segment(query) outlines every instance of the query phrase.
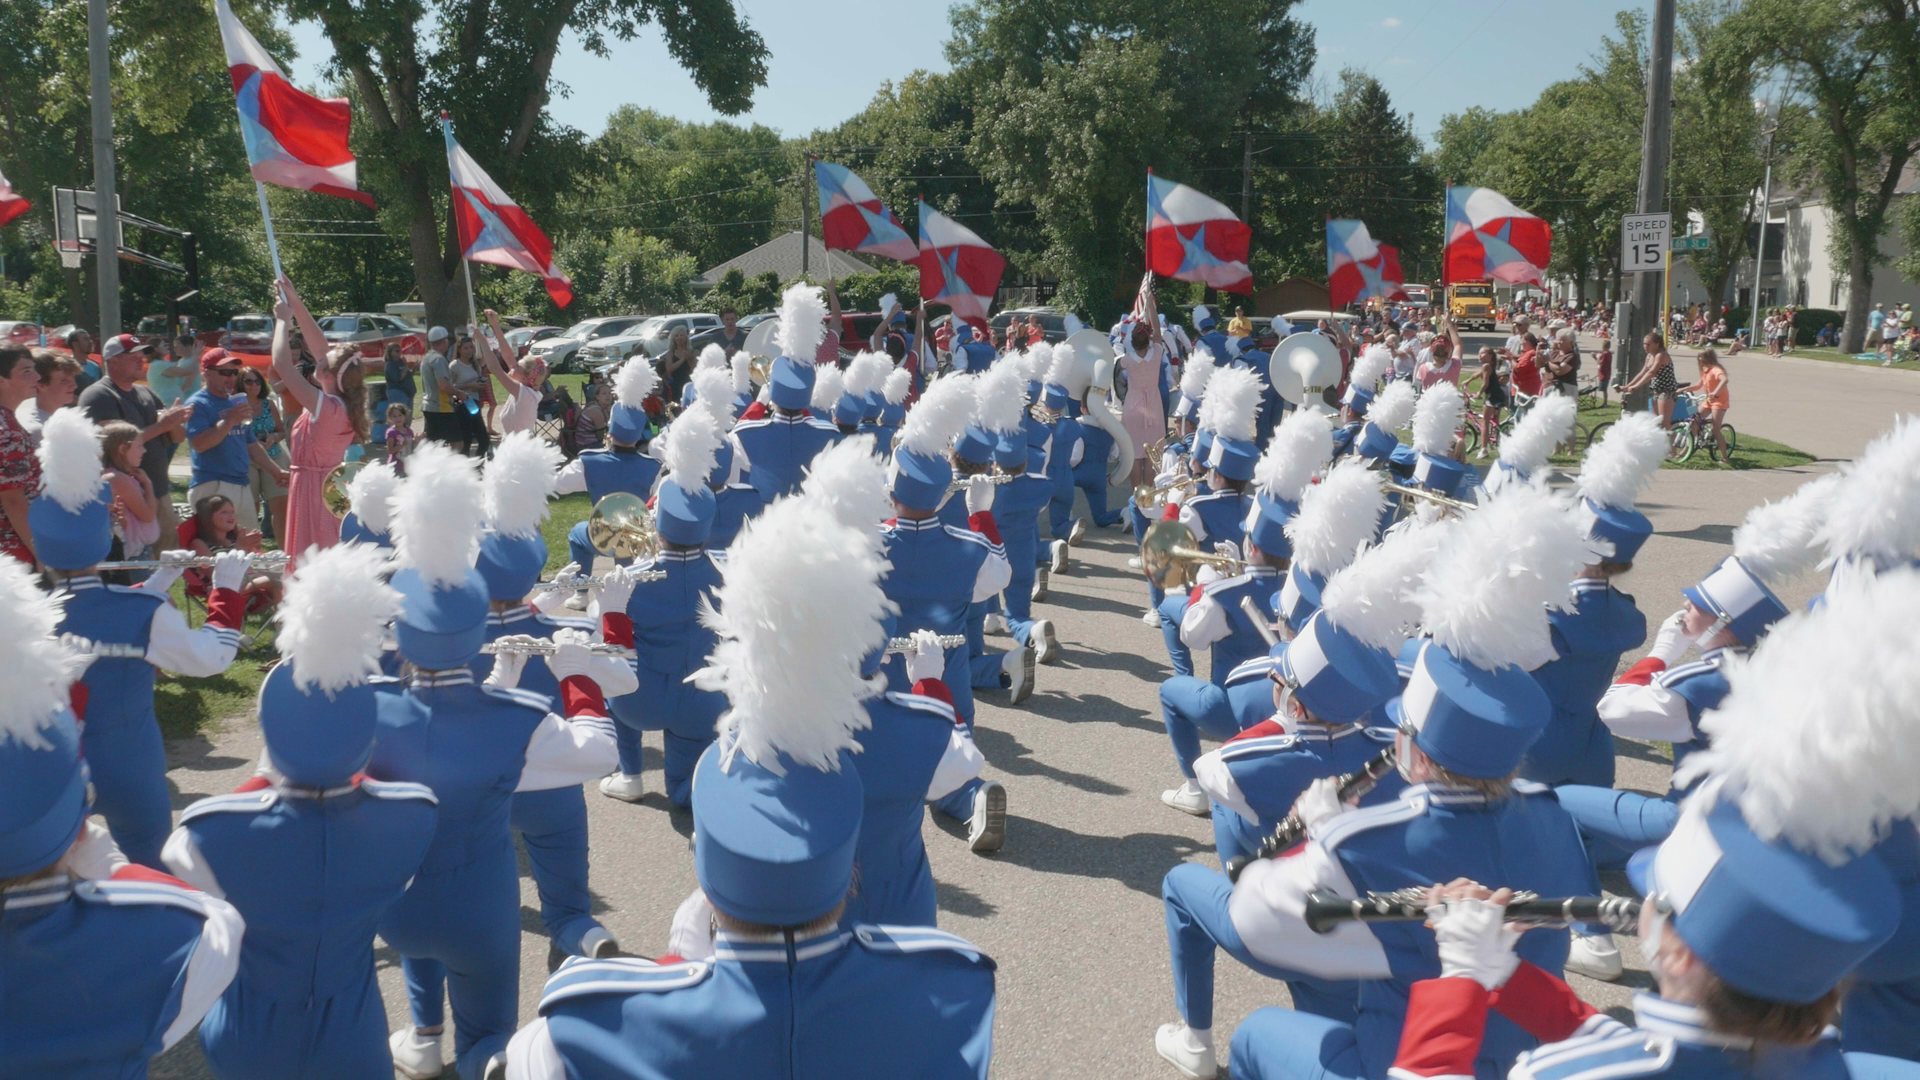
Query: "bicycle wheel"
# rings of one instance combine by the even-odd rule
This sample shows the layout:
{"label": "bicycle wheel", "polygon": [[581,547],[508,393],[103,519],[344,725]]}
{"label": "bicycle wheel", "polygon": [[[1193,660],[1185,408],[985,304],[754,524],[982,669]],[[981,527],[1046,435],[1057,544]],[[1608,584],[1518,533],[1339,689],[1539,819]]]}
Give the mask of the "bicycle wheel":
{"label": "bicycle wheel", "polygon": [[1477,424],[1470,420],[1463,425],[1460,438],[1463,458],[1472,457],[1478,447],[1480,440],[1479,430]]}
{"label": "bicycle wheel", "polygon": [[1587,433],[1586,448],[1590,449],[1601,440],[1605,432],[1613,426],[1616,421],[1608,420],[1595,424]]}
{"label": "bicycle wheel", "polygon": [[1726,446],[1726,453],[1728,464],[1731,464],[1731,459],[1737,448],[1737,430],[1730,424],[1723,423],[1721,430]]}
{"label": "bicycle wheel", "polygon": [[1669,448],[1668,459],[1678,464],[1683,464],[1690,460],[1694,452],[1695,448],[1691,425],[1687,424],[1677,424],[1668,430]]}

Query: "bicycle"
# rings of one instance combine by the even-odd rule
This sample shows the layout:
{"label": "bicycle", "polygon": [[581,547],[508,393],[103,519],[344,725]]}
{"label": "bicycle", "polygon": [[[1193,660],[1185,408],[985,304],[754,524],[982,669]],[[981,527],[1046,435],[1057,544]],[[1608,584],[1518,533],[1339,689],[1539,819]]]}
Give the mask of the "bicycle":
{"label": "bicycle", "polygon": [[[1510,435],[1514,428],[1539,399],[1539,395],[1528,395],[1514,390],[1511,405],[1504,416],[1493,426],[1502,439]],[[1476,454],[1483,439],[1481,410],[1469,399],[1469,410],[1460,437],[1464,446],[1463,457]],[[1605,423],[1589,428],[1577,419],[1564,444],[1567,454],[1581,454],[1597,439]]]}
{"label": "bicycle", "polygon": [[[1682,393],[1676,399],[1674,413],[1674,426],[1671,430],[1669,459],[1677,463],[1687,463],[1698,449],[1705,448],[1711,461],[1716,452],[1712,431],[1705,410],[1701,408],[1705,400],[1704,393]],[[1732,424],[1723,422],[1720,431],[1726,446],[1726,462],[1729,466],[1737,446],[1737,432]]]}

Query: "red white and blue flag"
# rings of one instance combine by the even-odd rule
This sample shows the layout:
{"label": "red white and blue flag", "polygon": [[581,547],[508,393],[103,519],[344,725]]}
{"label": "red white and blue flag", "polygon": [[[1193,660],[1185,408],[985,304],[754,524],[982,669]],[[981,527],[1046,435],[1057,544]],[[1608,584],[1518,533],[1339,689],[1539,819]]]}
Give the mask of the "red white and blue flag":
{"label": "red white and blue flag", "polygon": [[814,163],[824,243],[827,248],[879,255],[905,262],[915,261],[919,250],[913,239],[862,179],[845,167],[818,160]]}
{"label": "red white and blue flag", "polygon": [[1404,278],[1395,247],[1372,240],[1364,222],[1356,219],[1329,219],[1326,223],[1330,304],[1337,309],[1361,299],[1377,297],[1384,299],[1405,299]]}
{"label": "red white and blue flag", "polygon": [[1444,269],[1446,281],[1496,280],[1511,283],[1530,282],[1544,286],[1542,272],[1550,260],[1552,230],[1549,223],[1514,206],[1507,198],[1491,188],[1457,187],[1447,188]]}
{"label": "red white and blue flag", "polygon": [[914,260],[920,271],[920,293],[925,302],[947,304],[956,317],[983,332],[988,329],[987,316],[1007,261],[1000,254],[973,232],[921,201],[918,205],[919,250]]}
{"label": "red white and blue flag", "polygon": [[1247,261],[1252,230],[1223,204],[1186,185],[1156,177],[1149,170],[1147,190],[1147,223],[1146,242],[1148,269],[1161,276],[1209,285],[1219,290],[1250,294],[1254,285]]}
{"label": "red white and blue flag", "polygon": [[346,98],[320,99],[295,88],[270,56],[234,14],[227,0],[214,1],[230,76],[236,93],[241,130],[254,179],[290,188],[330,194],[374,206],[373,196],[357,188],[357,163],[348,145],[351,110]]}
{"label": "red white and blue flag", "polygon": [[28,211],[32,204],[25,198],[15,193],[4,175],[0,175],[0,226],[3,226]]}
{"label": "red white and blue flag", "polygon": [[529,216],[504,192],[455,140],[450,123],[443,117],[452,192],[451,204],[464,259],[498,265],[541,276],[552,301],[562,308],[572,300],[571,281],[553,262],[551,241]]}

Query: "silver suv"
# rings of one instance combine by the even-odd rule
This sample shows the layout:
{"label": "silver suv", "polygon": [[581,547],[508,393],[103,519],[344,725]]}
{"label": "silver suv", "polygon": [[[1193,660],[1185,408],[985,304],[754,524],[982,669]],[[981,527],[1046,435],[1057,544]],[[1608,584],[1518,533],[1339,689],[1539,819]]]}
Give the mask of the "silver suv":
{"label": "silver suv", "polygon": [[563,373],[573,368],[583,347],[589,343],[626,334],[649,319],[645,315],[630,315],[590,319],[579,322],[558,335],[533,341],[527,355],[545,360],[550,370]]}

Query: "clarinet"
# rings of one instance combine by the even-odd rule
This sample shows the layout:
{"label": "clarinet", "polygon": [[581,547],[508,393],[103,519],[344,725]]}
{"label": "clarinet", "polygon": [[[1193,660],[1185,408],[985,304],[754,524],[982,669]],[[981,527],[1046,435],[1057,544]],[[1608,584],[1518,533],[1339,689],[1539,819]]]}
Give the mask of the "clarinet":
{"label": "clarinet", "polygon": [[[1231,882],[1235,882],[1247,866],[1257,860],[1274,858],[1298,845],[1306,837],[1307,826],[1296,813],[1290,813],[1261,844],[1252,856],[1237,856],[1226,864],[1225,871]],[[1361,797],[1371,791],[1381,777],[1396,768],[1398,762],[1391,746],[1363,765],[1360,769],[1338,778],[1338,798],[1344,803]]]}
{"label": "clarinet", "polygon": [[[1357,899],[1326,892],[1311,892],[1305,902],[1304,920],[1309,929],[1322,935],[1347,922],[1391,922],[1424,921],[1428,916],[1427,889],[1417,887],[1388,892],[1370,892]],[[1564,924],[1574,922],[1601,922],[1620,932],[1633,928],[1640,912],[1641,901],[1629,898],[1602,896],[1544,898],[1532,893],[1520,893],[1505,906],[1506,920],[1540,924]]]}

